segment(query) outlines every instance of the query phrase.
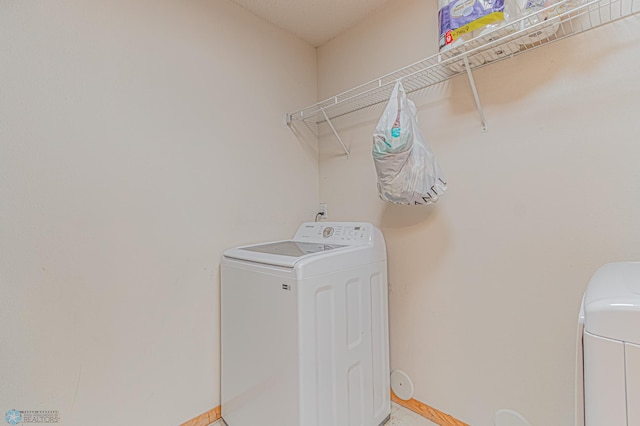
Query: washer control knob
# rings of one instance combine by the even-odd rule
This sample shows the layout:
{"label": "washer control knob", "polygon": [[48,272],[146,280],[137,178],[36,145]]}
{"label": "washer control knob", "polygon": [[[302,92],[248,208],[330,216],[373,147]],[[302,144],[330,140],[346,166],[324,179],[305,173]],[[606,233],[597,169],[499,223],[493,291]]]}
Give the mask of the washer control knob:
{"label": "washer control knob", "polygon": [[323,236],[324,238],[328,238],[332,236],[334,233],[334,228],[332,227],[326,227],[323,231]]}

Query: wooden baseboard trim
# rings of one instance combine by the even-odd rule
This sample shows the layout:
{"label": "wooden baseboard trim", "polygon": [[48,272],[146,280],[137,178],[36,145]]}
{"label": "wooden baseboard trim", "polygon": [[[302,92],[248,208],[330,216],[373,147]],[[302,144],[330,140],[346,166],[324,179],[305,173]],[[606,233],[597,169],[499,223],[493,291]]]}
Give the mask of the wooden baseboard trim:
{"label": "wooden baseboard trim", "polygon": [[180,426],[207,426],[221,418],[221,406],[218,406],[196,417],[181,424]]}
{"label": "wooden baseboard trim", "polygon": [[[419,401],[414,399],[406,400],[399,399],[391,390],[391,400],[396,403],[416,413],[441,426],[469,426],[468,424],[456,419],[450,415],[442,412]],[[221,418],[221,406],[218,406],[192,419],[181,424],[180,426],[207,426]]]}
{"label": "wooden baseboard trim", "polygon": [[450,415],[442,412],[423,403],[415,399],[403,400],[398,398],[391,390],[391,400],[396,403],[416,413],[441,426],[469,426],[468,424],[456,419]]}

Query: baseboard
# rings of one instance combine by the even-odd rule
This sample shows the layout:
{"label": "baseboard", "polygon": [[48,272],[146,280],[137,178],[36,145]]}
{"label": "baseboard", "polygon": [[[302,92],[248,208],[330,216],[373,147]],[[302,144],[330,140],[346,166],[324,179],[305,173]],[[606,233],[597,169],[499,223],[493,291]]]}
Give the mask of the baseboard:
{"label": "baseboard", "polygon": [[196,417],[181,424],[180,426],[207,426],[221,418],[221,406],[212,409]]}
{"label": "baseboard", "polygon": [[468,424],[456,419],[450,415],[442,412],[423,403],[415,399],[403,400],[399,398],[391,391],[391,400],[396,403],[412,411],[441,426],[469,426]]}
{"label": "baseboard", "polygon": [[[451,416],[414,399],[406,400],[399,399],[391,390],[391,400],[396,403],[416,413],[441,426],[469,426],[469,425]],[[180,426],[207,426],[221,418],[221,406],[218,406],[188,421],[181,424]]]}

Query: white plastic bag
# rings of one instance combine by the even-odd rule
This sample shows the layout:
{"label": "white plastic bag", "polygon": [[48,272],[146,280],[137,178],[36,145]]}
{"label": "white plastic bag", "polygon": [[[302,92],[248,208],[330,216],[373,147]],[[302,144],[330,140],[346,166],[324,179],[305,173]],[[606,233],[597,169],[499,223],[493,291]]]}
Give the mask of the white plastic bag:
{"label": "white plastic bag", "polygon": [[407,98],[405,91],[399,80],[394,88],[389,101],[373,135],[373,156],[378,178],[378,193],[381,199],[396,204],[422,205],[436,202],[440,196],[446,191],[447,185],[438,164],[419,127],[417,121],[415,104]]}

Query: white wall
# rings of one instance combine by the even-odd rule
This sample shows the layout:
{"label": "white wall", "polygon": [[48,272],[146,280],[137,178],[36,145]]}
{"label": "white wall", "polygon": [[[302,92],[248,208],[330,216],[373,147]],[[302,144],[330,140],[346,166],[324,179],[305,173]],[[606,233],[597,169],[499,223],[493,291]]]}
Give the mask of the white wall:
{"label": "white wall", "polygon": [[[353,154],[348,161],[326,127],[320,130],[320,199],[328,203],[331,220],[369,220],[381,227],[388,242],[392,368],[404,369],[415,382],[415,398],[477,426],[493,425],[494,411],[506,407],[520,412],[534,425],[572,425],[576,321],[581,297],[591,275],[603,262],[640,259],[640,146],[639,142],[640,80],[631,77],[640,64],[640,19],[635,17],[476,71],[476,81],[489,123],[489,132],[483,134],[466,77],[458,77],[415,98],[422,127],[449,182],[449,190],[437,205],[424,208],[388,205],[377,199],[375,169],[371,159],[371,136],[383,106],[346,116],[334,123]],[[318,50],[319,95],[322,99],[437,52],[436,1],[399,0]]]}
{"label": "white wall", "polygon": [[7,0],[0,3],[0,325],[0,414],[10,410],[60,410],[61,425],[175,425],[219,405],[219,260],[222,250],[240,244],[291,236],[300,222],[314,218],[318,199],[317,140],[296,138],[284,124],[284,114],[316,100],[316,50],[225,1],[127,0],[88,2],[77,0]]}

